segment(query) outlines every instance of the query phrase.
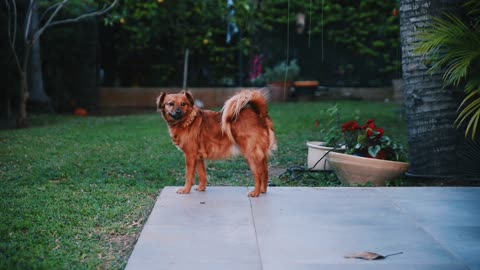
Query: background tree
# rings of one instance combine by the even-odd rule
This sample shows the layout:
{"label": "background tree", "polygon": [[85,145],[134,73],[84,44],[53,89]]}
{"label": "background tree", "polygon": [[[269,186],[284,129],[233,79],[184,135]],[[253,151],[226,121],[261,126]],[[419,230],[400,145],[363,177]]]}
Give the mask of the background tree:
{"label": "background tree", "polygon": [[[106,72],[106,84],[113,85],[142,86],[161,85],[166,86],[181,85],[184,56],[185,51],[188,47],[190,52],[189,75],[189,85],[208,85],[235,84],[236,80],[233,75],[237,72],[237,64],[240,57],[245,57],[251,53],[251,42],[250,38],[255,22],[252,18],[255,7],[251,0],[240,0],[234,1],[235,17],[228,18],[227,0],[201,1],[192,0],[180,1],[142,1],[120,0],[119,7],[106,18],[107,27],[103,28],[102,41],[103,62]],[[233,20],[242,33],[242,39],[237,35],[228,43],[227,38],[227,27],[229,20]]]}
{"label": "background tree", "polygon": [[[102,15],[109,11],[117,4],[117,0],[115,0],[108,6],[104,6],[102,9],[84,14],[71,18],[58,20],[58,14],[68,4],[69,0],[64,0],[53,3],[45,1],[50,4],[39,17],[37,13],[37,0],[21,1],[26,10],[21,14],[19,11],[19,3],[14,0],[4,0],[6,8],[7,17],[8,44],[14,61],[14,65],[19,78],[18,89],[18,100],[17,127],[25,127],[27,124],[27,102],[29,98],[28,71],[40,73],[42,68],[39,64],[39,44],[41,36],[48,28],[64,24],[77,22],[81,20],[89,17]],[[45,99],[43,88],[36,88],[34,97]],[[30,82],[41,84],[41,74],[32,77],[37,79]],[[32,62],[32,71],[29,67],[29,62]],[[35,57],[32,59],[32,50]]]}
{"label": "background tree", "polygon": [[[300,79],[313,79],[321,81],[322,85],[377,86],[390,85],[393,78],[401,77],[398,4],[396,0],[379,1],[375,0],[350,1],[346,0],[318,0],[306,1],[264,0],[255,16],[258,21],[256,38],[254,42],[266,56],[267,65],[272,66],[286,59],[287,33],[290,37],[289,42],[290,51],[289,58],[297,58],[300,68]],[[305,29],[302,34],[297,34],[295,22],[297,13],[303,13],[305,17]],[[290,25],[288,33],[285,26]]]}
{"label": "background tree", "polygon": [[[323,85],[378,86],[391,85],[391,79],[400,77],[400,60],[398,4],[396,0],[378,1],[374,0],[354,1],[314,0],[310,1],[298,0],[237,0],[233,1],[235,16],[230,16],[226,0],[192,1],[142,1],[120,0],[119,7],[107,16],[108,27],[103,27],[101,37],[103,59],[106,75],[105,86],[181,86],[185,48],[190,48],[189,86],[212,86],[237,85],[243,80],[238,78],[238,73],[248,73],[248,61],[259,55],[263,55],[265,60],[264,66],[272,67],[286,59],[287,46],[290,46],[290,59],[301,58],[305,77],[321,81]],[[295,34],[295,19],[298,12],[305,14],[306,28],[303,35]],[[228,23],[235,23],[240,31],[227,43]],[[245,60],[244,70],[240,70],[239,60]],[[287,45],[287,25],[290,37]]]}

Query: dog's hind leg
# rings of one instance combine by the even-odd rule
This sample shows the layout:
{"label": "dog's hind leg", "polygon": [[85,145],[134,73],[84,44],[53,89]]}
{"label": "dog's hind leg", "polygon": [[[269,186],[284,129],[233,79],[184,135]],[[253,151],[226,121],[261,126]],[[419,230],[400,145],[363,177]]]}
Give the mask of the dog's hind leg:
{"label": "dog's hind leg", "polygon": [[268,182],[268,159],[266,158],[262,161],[261,166],[262,174],[260,190],[261,193],[265,193],[267,192]]}
{"label": "dog's hind leg", "polygon": [[193,157],[185,156],[186,166],[186,176],[185,183],[184,187],[177,190],[177,193],[182,194],[186,194],[190,193],[191,189],[195,182],[195,177],[196,159]]}
{"label": "dog's hind leg", "polygon": [[202,159],[198,159],[196,162],[196,170],[199,177],[199,184],[197,188],[196,187],[196,191],[204,191],[206,190],[207,182],[207,174],[205,165],[205,161]]}
{"label": "dog's hind leg", "polygon": [[246,155],[247,162],[254,176],[255,186],[253,191],[249,193],[249,197],[258,197],[262,193],[266,193],[266,186],[268,179],[268,174],[267,159],[264,154],[259,155],[255,155],[255,150],[252,154]]}

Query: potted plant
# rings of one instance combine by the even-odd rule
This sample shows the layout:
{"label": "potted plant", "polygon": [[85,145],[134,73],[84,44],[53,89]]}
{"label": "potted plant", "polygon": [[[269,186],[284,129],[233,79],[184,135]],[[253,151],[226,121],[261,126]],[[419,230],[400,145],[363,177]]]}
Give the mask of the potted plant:
{"label": "potted plant", "polygon": [[300,71],[299,67],[296,60],[292,60],[288,63],[287,61],[283,61],[273,67],[274,68],[267,67],[264,74],[260,77],[267,82],[268,87],[270,94],[270,100],[274,102],[279,102],[286,101],[287,95],[295,79],[298,75]]}
{"label": "potted plant", "polygon": [[344,136],[345,145],[347,149],[345,154],[332,152],[327,156],[328,161],[342,183],[346,185],[365,184],[371,183],[376,186],[384,186],[386,182],[395,178],[404,173],[408,168],[408,163],[404,162],[405,158],[403,147],[399,144],[393,142],[385,133],[384,129],[377,126],[374,119],[369,119],[366,124],[361,126],[355,121],[348,122],[342,125],[341,130]]}
{"label": "potted plant", "polygon": [[[326,111],[330,118],[326,125],[326,128],[322,128],[319,133],[322,134],[320,141],[307,141],[306,146],[307,144],[308,149],[307,156],[307,165],[309,170],[314,171],[328,171],[333,170],[327,160],[327,155],[332,151],[337,151],[342,152],[346,149],[343,143],[343,136],[339,127],[338,121],[338,106],[336,105],[332,107],[327,109]],[[317,126],[319,125],[319,120],[316,120]]]}
{"label": "potted plant", "polygon": [[346,148],[338,141],[341,137],[337,130],[339,130],[335,127],[329,127],[331,128],[321,130],[324,135],[322,141],[307,141],[306,146],[307,144],[308,149],[307,156],[307,165],[309,170],[314,171],[328,171],[332,170],[327,158],[330,152],[335,151],[343,152]]}

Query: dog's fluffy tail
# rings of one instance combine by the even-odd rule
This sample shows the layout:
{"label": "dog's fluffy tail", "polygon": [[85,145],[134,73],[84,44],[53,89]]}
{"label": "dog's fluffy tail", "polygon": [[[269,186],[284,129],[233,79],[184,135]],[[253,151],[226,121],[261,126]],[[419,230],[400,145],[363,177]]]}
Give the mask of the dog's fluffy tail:
{"label": "dog's fluffy tail", "polygon": [[222,109],[222,115],[221,128],[224,133],[228,136],[231,141],[235,142],[234,138],[231,131],[231,123],[237,120],[242,109],[248,106],[254,110],[259,116],[259,118],[266,119],[267,117],[269,122],[267,125],[269,129],[270,151],[275,150],[276,146],[276,142],[275,137],[273,130],[273,125],[268,117],[267,92],[260,90],[243,90],[232,97],[226,101]]}

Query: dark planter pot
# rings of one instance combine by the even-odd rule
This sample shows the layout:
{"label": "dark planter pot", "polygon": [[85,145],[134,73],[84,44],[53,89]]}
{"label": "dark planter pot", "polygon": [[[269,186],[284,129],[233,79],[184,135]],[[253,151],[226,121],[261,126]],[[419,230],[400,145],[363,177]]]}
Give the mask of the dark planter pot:
{"label": "dark planter pot", "polygon": [[299,101],[311,101],[315,99],[315,93],[318,89],[319,83],[318,81],[295,81],[293,84],[295,90],[294,93],[295,98]]}

